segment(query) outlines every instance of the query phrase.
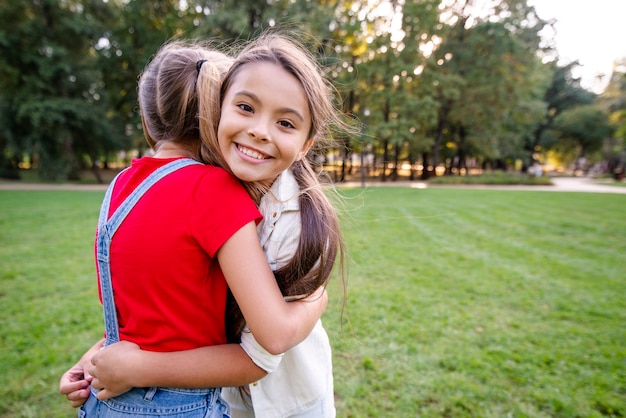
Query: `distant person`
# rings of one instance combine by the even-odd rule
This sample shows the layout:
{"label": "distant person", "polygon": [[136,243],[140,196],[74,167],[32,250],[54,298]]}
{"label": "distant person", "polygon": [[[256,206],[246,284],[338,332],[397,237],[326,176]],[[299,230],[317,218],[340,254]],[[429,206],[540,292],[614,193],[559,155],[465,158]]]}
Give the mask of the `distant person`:
{"label": "distant person", "polygon": [[543,171],[541,165],[535,162],[529,169],[529,171],[531,175],[536,177],[540,177],[543,175]]}

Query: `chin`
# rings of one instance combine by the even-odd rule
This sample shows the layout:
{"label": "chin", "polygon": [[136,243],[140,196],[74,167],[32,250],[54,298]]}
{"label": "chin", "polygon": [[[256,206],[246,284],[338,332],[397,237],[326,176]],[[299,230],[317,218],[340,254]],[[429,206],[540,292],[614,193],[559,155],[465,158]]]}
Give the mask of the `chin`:
{"label": "chin", "polygon": [[233,170],[233,174],[240,180],[244,182],[254,182],[258,181],[258,180],[257,176],[251,175],[247,173],[238,172]]}

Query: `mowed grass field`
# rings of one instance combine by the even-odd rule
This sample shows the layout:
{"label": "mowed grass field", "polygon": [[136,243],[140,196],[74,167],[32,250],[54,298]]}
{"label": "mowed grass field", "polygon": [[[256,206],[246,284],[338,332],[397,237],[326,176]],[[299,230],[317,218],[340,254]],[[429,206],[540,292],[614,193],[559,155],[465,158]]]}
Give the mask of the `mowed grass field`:
{"label": "mowed grass field", "polygon": [[[348,291],[345,306],[339,276],[329,285],[330,303],[323,320],[333,344],[337,417],[626,417],[626,195],[435,188],[391,188],[339,189],[342,199],[341,215],[348,249],[346,268]],[[103,192],[43,191],[0,191],[0,417],[72,417],[76,413],[57,392],[59,376],[102,334],[101,309],[98,302],[93,259],[93,235]]]}

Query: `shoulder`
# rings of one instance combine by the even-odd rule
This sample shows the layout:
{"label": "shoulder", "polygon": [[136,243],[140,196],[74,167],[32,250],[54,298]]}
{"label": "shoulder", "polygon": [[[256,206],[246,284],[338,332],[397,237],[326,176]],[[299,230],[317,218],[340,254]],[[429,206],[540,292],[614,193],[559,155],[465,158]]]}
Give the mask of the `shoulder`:
{"label": "shoulder", "polygon": [[243,185],[239,180],[223,168],[209,165],[194,165],[189,167],[190,170],[195,170],[195,172],[190,172],[190,176],[197,179],[198,185],[204,188],[213,188],[222,191],[226,191],[231,190],[239,192],[243,191],[245,192]]}
{"label": "shoulder", "polygon": [[186,192],[191,198],[189,202],[194,205],[208,208],[217,206],[233,208],[239,207],[244,208],[253,208],[256,213],[257,211],[256,205],[241,182],[235,177],[223,168],[209,165],[199,164],[189,166],[180,171],[182,175],[177,178],[178,185],[173,186],[182,200]]}

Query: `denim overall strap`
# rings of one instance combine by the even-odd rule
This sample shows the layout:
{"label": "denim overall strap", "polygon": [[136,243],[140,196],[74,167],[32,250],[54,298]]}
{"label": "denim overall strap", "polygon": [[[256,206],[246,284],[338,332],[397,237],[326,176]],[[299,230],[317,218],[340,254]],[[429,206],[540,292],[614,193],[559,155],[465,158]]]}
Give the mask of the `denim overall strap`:
{"label": "denim overall strap", "polygon": [[97,259],[99,271],[106,335],[105,346],[119,341],[119,329],[111,280],[110,264],[110,248],[112,237],[128,214],[139,200],[154,184],[167,175],[181,168],[194,164],[202,164],[194,160],[185,158],[173,161],[159,168],[152,173],[129,195],[110,218],[108,216],[112,192],[115,182],[121,173],[112,181],[107,191],[101,208],[97,233]]}

